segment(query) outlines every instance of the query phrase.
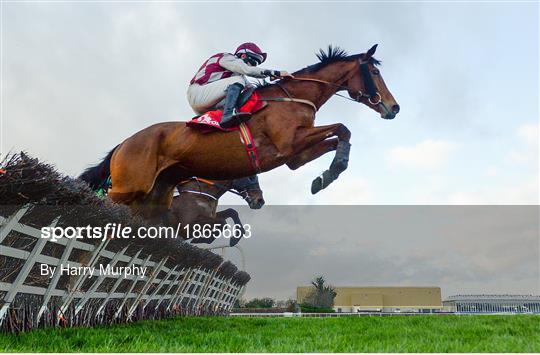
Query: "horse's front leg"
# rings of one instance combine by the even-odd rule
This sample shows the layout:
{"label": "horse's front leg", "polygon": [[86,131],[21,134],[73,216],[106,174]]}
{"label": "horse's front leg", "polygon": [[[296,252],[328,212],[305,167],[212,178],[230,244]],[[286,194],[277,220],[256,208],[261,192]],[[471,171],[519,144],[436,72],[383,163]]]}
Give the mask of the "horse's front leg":
{"label": "horse's front leg", "polygon": [[[226,223],[224,219],[216,217],[208,216],[203,216],[199,215],[195,220],[189,223],[184,223],[184,226],[189,225],[189,229],[191,234],[186,236],[189,241],[193,244],[210,244],[214,242],[217,238],[213,232],[214,227],[217,226],[221,230]],[[207,236],[202,232],[209,228],[212,230],[212,235]]]}
{"label": "horse's front leg", "polygon": [[[313,160],[330,151],[336,150],[336,154],[329,168],[313,181],[311,188],[312,194],[315,194],[337,179],[341,172],[347,170],[350,152],[350,142],[351,132],[341,123],[322,127],[300,128],[297,135],[297,144],[304,147],[286,163],[292,170],[308,162]],[[337,136],[337,140],[333,139],[326,139],[333,136]]]}
{"label": "horse's front leg", "polygon": [[222,211],[220,211],[216,213],[216,217],[225,220],[228,218],[232,219],[234,223],[236,228],[240,231],[240,236],[237,237],[235,233],[233,233],[233,235],[230,240],[230,245],[231,247],[236,245],[245,234],[245,230],[239,217],[239,215],[237,211],[231,208],[229,208]]}
{"label": "horse's front leg", "polygon": [[327,153],[336,150],[339,141],[336,137],[331,139],[323,140],[297,154],[287,161],[286,165],[292,170],[296,170],[307,163],[314,160]]}

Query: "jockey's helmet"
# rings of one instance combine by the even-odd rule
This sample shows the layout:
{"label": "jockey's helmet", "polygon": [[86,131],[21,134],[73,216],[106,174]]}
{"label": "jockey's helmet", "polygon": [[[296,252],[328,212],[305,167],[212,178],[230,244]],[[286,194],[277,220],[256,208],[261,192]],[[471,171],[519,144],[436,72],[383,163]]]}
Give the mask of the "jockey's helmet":
{"label": "jockey's helmet", "polygon": [[257,64],[261,64],[262,63],[266,60],[267,54],[267,53],[262,52],[262,51],[256,44],[251,42],[241,44],[237,49],[236,48],[235,55],[239,56],[242,54],[246,54],[248,58],[249,59],[254,60]]}

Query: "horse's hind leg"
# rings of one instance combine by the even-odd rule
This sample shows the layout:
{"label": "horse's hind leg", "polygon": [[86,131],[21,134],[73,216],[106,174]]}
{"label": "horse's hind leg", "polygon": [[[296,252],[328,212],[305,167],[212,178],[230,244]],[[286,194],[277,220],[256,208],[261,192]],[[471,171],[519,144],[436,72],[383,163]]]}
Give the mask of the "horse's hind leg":
{"label": "horse's hind leg", "polygon": [[169,225],[174,220],[170,214],[169,208],[170,208],[172,202],[174,189],[176,185],[169,182],[165,179],[158,177],[151,191],[141,199],[131,204],[130,207],[134,213],[141,216],[150,223]]}

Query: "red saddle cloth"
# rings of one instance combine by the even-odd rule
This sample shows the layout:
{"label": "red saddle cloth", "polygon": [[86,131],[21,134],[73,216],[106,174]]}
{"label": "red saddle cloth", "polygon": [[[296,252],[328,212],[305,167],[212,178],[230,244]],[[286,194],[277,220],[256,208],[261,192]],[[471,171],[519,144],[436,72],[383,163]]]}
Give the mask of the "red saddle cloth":
{"label": "red saddle cloth", "polygon": [[[220,124],[223,114],[223,110],[212,110],[214,111],[209,111],[200,116],[195,117],[186,123],[186,126],[198,128],[204,133],[216,132],[216,130],[227,131],[225,132],[239,130],[238,126],[227,128],[222,128]],[[253,114],[265,107],[267,102],[260,100],[260,95],[255,91],[246,102],[239,110],[242,112],[248,112]]]}

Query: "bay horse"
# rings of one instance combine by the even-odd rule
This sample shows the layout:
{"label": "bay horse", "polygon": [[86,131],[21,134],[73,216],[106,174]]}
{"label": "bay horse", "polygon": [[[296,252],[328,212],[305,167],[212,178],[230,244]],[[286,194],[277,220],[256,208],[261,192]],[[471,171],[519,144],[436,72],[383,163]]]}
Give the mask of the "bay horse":
{"label": "bay horse", "polygon": [[[222,231],[227,223],[226,219],[231,218],[241,234],[238,238],[230,238],[230,246],[236,245],[244,235],[245,231],[237,211],[231,207],[216,213],[219,200],[226,192],[231,192],[236,194],[243,198],[248,204],[251,209],[260,209],[265,203],[262,191],[259,184],[257,174],[249,177],[232,180],[218,181],[213,181],[195,177],[189,179],[180,183],[177,187],[179,194],[173,198],[171,209],[167,216],[174,226],[181,222],[181,226],[206,225],[213,226],[220,225]],[[217,238],[192,238],[191,243],[211,243]]]}
{"label": "bay horse", "polygon": [[310,190],[314,194],[325,188],[336,179],[348,166],[351,133],[343,123],[314,127],[315,112],[336,93],[346,91],[349,99],[363,104],[377,112],[385,119],[393,119],[399,111],[399,106],[387,87],[377,67],[380,62],[373,57],[377,44],[364,53],[349,56],[342,48],[329,46],[328,52],[321,51],[317,56],[320,62],[293,73],[294,78],[283,79],[257,89],[260,98],[268,103],[267,107],[255,113],[248,123],[258,152],[260,171],[255,171],[237,132],[221,132],[204,134],[196,128],[186,126],[186,122],[167,122],[155,124],[136,133],[111,150],[100,164],[92,168],[91,175],[105,178],[110,175],[112,179],[112,188],[108,195],[114,202],[126,204],[137,214],[148,216],[159,215],[168,209],[172,201],[174,187],[181,181],[193,176],[217,180],[234,179],[268,171],[284,164],[294,170],[330,151],[337,151],[328,170],[314,180]]}

